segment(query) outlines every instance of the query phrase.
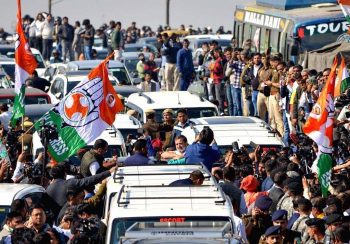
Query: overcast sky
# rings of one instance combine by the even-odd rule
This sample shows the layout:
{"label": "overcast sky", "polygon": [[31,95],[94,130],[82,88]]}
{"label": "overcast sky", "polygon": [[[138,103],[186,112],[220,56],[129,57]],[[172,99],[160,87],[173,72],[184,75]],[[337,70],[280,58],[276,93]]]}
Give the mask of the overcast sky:
{"label": "overcast sky", "polygon": [[[154,28],[161,24],[165,24],[165,4],[166,0],[52,0],[53,4],[52,9],[53,16],[68,16],[72,24],[76,20],[82,20],[89,17],[94,26],[98,27],[103,23],[108,23],[111,19],[121,21],[124,26],[128,26],[133,21],[137,21],[137,26],[148,25]],[[177,27],[181,24],[187,25],[191,24],[195,27],[211,26],[216,30],[221,24],[227,29],[233,30],[233,17],[235,5],[253,1],[251,0],[171,0],[170,21],[171,26]],[[17,4],[17,0],[0,0],[1,11],[0,20],[0,26],[11,32],[14,30],[16,18]],[[34,17],[39,11],[48,11],[48,0],[22,0],[22,15],[29,14]]]}

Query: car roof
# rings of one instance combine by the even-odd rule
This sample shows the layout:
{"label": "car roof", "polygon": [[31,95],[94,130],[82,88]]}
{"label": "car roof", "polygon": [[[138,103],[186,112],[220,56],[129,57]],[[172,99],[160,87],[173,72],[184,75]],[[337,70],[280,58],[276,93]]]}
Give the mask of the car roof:
{"label": "car roof", "polygon": [[141,53],[143,53],[146,59],[147,58],[148,58],[150,54],[151,53],[145,52],[123,52],[121,59],[138,59],[138,55]]}
{"label": "car roof", "polygon": [[187,91],[159,91],[157,92],[147,92],[137,93],[131,94],[128,98],[128,103],[134,104],[144,110],[147,109],[162,109],[171,108],[206,107],[210,107],[217,108],[214,104],[198,96]]}
{"label": "car roof", "polygon": [[[232,207],[230,203],[226,201],[226,197],[218,187],[213,177],[202,165],[149,165],[145,166],[131,166],[119,168],[113,176],[109,180],[107,184],[107,196],[116,191],[120,196],[115,195],[111,201],[110,221],[114,218],[152,216],[222,216],[229,217],[233,216]],[[202,186],[169,187],[168,185],[175,180],[188,178],[192,171],[200,169],[206,178]],[[124,204],[117,199],[123,199]],[[214,210],[209,214],[208,209]],[[135,197],[140,199],[133,199]]]}
{"label": "car roof", "polygon": [[211,125],[215,125],[217,124],[222,125],[226,124],[230,125],[235,124],[259,124],[257,123],[263,124],[261,125],[266,124],[264,121],[259,118],[254,117],[238,116],[217,116],[213,117],[205,117],[196,119],[192,119],[190,120],[196,124]]}
{"label": "car roof", "polygon": [[[258,145],[284,146],[282,140],[273,133],[267,129],[263,127],[255,126],[247,126],[247,124],[238,124],[236,125],[209,125],[213,132],[214,136],[216,142],[219,147],[226,146],[231,146],[233,142],[237,141],[238,145],[240,146],[249,145],[251,141]],[[189,127],[183,130],[182,135],[186,136],[189,144],[195,141],[196,134],[203,130],[205,125],[194,125],[196,126]]]}
{"label": "car roof", "polygon": [[102,132],[99,137],[98,137],[87,145],[92,146],[93,146],[96,140],[99,139],[103,139],[108,142],[109,145],[123,145],[124,143],[124,139],[122,135],[118,129],[112,128],[109,127]]}
{"label": "car roof", "polygon": [[25,184],[5,183],[1,183],[0,192],[0,197],[1,195],[0,202],[0,206],[9,206],[11,205],[13,200],[22,198],[26,195],[31,193],[40,192],[45,192],[45,190],[42,186],[31,184]]}
{"label": "car roof", "polygon": [[[25,94],[28,95],[46,95],[48,94],[39,89],[35,88],[26,88]],[[0,89],[0,96],[15,96],[15,92],[14,88],[6,88],[4,89]]]}
{"label": "car roof", "polygon": [[[68,62],[68,67],[76,67],[79,69],[77,70],[86,69],[91,69],[96,67],[104,60],[84,60],[82,61],[74,61]],[[120,61],[112,60],[108,62],[108,67],[111,68],[122,68],[124,67],[122,63]]]}

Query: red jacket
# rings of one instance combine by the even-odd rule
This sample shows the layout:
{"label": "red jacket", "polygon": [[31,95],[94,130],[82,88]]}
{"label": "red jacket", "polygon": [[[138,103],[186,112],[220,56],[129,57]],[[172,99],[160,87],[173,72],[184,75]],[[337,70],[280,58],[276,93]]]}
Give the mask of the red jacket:
{"label": "red jacket", "polygon": [[213,74],[213,80],[214,84],[220,84],[224,77],[223,65],[223,61],[221,57],[220,57],[216,59],[215,62],[214,66],[212,70]]}

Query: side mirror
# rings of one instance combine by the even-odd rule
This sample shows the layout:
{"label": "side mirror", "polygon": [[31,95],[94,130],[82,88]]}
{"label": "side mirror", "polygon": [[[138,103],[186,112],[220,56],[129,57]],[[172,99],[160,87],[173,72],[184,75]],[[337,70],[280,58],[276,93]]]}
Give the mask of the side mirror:
{"label": "side mirror", "polygon": [[142,79],[140,78],[135,78],[133,81],[134,85],[137,85],[141,83],[142,81]]}
{"label": "side mirror", "polygon": [[58,99],[62,99],[63,95],[61,92],[57,92],[55,95],[56,98]]}

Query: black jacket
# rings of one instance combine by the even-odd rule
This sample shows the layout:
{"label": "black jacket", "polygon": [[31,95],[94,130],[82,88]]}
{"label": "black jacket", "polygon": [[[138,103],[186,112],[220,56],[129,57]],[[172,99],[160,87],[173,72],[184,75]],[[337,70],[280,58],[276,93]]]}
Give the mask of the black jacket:
{"label": "black jacket", "polygon": [[68,188],[86,188],[94,185],[100,182],[111,175],[109,171],[104,171],[104,172],[97,174],[93,176],[87,177],[80,179],[68,179],[70,180],[58,179],[54,180],[47,188],[46,191],[49,196],[61,207],[63,207],[66,202],[66,193]]}

